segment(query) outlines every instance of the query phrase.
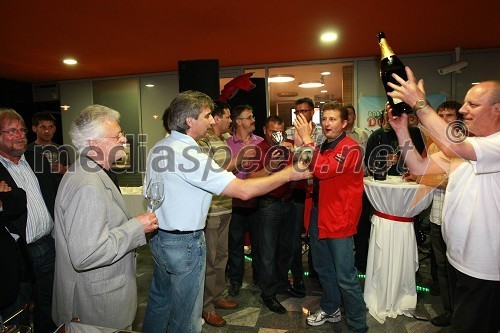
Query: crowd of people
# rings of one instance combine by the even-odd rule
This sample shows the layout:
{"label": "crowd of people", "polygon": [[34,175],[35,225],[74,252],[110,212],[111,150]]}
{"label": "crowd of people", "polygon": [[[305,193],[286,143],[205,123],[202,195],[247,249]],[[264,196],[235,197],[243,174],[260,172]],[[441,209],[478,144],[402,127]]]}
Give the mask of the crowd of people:
{"label": "crowd of people", "polygon": [[[435,112],[425,99],[424,81],[417,81],[412,71],[407,67],[408,82],[394,76],[399,83],[389,95],[411,104],[433,143],[427,150],[419,129],[408,126],[407,115],[393,116],[390,105],[386,105],[386,125],[369,135],[355,126],[355,107],[331,101],[322,105],[320,126],[312,121],[316,105],[307,97],[295,101],[295,123],[285,131],[285,121],[278,116],[269,116],[263,125],[263,137],[255,135],[255,119],[251,105],[231,106],[194,90],[178,94],[162,118],[167,135],[149,151],[144,185],[153,179],[164,183],[164,196],[156,208],[134,217],[130,215],[121,194],[112,164],[125,156],[126,137],[120,128],[118,111],[99,105],[87,106],[73,122],[69,134],[79,156],[73,162],[66,151],[51,141],[57,125],[49,113],[36,114],[32,122],[37,139],[28,146],[24,119],[12,109],[0,109],[0,253],[2,262],[8,262],[12,274],[0,274],[0,319],[14,312],[21,304],[34,300],[33,325],[36,333],[54,332],[57,327],[77,318],[84,324],[130,330],[137,310],[136,248],[149,243],[154,269],[143,324],[143,332],[201,332],[202,322],[219,328],[227,323],[216,309],[235,309],[243,280],[245,234],[250,234],[253,282],[261,291],[262,303],[274,313],[284,314],[288,311],[276,298],[277,293],[297,298],[305,297],[301,248],[303,232],[308,235],[310,244],[309,272],[317,275],[322,289],[320,307],[305,319],[311,327],[342,320],[341,306],[351,332],[368,332],[364,296],[357,275],[366,268],[371,207],[363,189],[363,177],[369,173],[370,157],[391,153],[379,147],[408,148],[397,155],[420,183],[436,187],[432,212],[431,242],[437,263],[440,288],[445,312],[431,321],[435,326],[450,326],[451,332],[496,332],[499,327],[500,273],[500,213],[498,195],[500,180],[500,81],[487,81],[471,87],[462,106],[454,101],[441,104]],[[456,135],[464,129],[448,125],[462,119],[470,135]],[[30,317],[15,320],[29,325]]]}

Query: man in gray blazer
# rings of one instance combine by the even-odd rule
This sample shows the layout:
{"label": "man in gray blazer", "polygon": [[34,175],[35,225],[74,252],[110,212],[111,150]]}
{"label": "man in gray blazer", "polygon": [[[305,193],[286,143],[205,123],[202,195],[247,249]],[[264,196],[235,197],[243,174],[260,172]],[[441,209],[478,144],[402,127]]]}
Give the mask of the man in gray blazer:
{"label": "man in gray blazer", "polygon": [[136,268],[135,248],[146,243],[145,234],[158,228],[156,214],[146,213],[131,218],[119,189],[115,174],[110,171],[110,167],[113,162],[125,156],[123,145],[126,139],[118,123],[119,112],[97,104],[84,109],[72,125],[70,132],[73,144],[80,151],[80,156],[63,177],[57,194],[55,208],[55,224],[53,235],[55,239],[56,255],[52,315],[56,324],[60,325],[77,316],[83,324],[122,329],[131,328],[137,305]]}

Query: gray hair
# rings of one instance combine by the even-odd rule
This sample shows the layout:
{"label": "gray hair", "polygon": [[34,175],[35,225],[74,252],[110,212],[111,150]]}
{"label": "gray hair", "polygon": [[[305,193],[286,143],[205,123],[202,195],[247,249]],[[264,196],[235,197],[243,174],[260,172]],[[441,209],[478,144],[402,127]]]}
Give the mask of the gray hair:
{"label": "gray hair", "polygon": [[104,124],[106,120],[119,122],[120,115],[119,112],[108,107],[96,104],[88,107],[81,111],[79,115],[72,123],[71,128],[69,133],[73,144],[79,152],[89,145],[88,141],[90,140],[99,138],[105,135]]}
{"label": "gray hair", "polygon": [[170,113],[168,123],[168,127],[172,130],[185,134],[189,128],[186,119],[191,118],[197,119],[200,113],[203,108],[210,108],[211,112],[214,108],[214,104],[211,98],[207,95],[201,92],[189,90],[179,94],[170,104]]}
{"label": "gray hair", "polygon": [[18,122],[25,126],[25,124],[24,120],[15,110],[8,108],[0,108],[0,125],[3,129],[3,126],[10,124],[13,122]]}

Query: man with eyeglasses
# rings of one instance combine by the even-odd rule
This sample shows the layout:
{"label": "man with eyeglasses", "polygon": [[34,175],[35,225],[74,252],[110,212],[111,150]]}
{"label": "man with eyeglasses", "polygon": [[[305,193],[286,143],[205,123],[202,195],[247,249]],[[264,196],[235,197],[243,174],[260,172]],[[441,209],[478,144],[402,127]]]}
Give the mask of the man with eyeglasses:
{"label": "man with eyeglasses", "polygon": [[32,130],[36,135],[36,139],[32,143],[28,144],[27,149],[29,151],[34,151],[37,158],[37,163],[41,164],[41,159],[46,158],[50,164],[52,172],[62,175],[67,171],[69,163],[69,152],[66,146],[62,146],[52,141],[54,135],[56,131],[56,118],[49,112],[37,112],[32,119]]}
{"label": "man with eyeglasses", "polygon": [[115,161],[126,156],[123,145],[127,140],[118,123],[120,115],[117,111],[101,105],[93,105],[84,109],[73,122],[69,133],[73,144],[78,149],[79,157],[62,179],[55,202],[55,224],[53,233],[57,250],[52,313],[57,326],[68,322],[77,316],[82,324],[114,328],[119,330],[131,329],[137,308],[136,257],[136,248],[146,244],[146,234],[158,228],[158,219],[152,211],[132,217],[127,208],[120,191],[116,175],[112,172],[111,167]]}
{"label": "man with eyeglasses", "polygon": [[[295,230],[294,255],[291,266],[291,270],[293,278],[293,288],[304,295],[306,291],[303,279],[304,270],[302,260],[302,234],[304,230],[303,222],[304,208],[304,204],[306,196],[306,191],[307,185],[305,181],[293,183],[294,188],[293,195],[291,216]],[[325,139],[321,126],[314,123],[313,118],[315,111],[315,105],[313,100],[306,97],[295,100],[295,116],[302,115],[312,127],[311,136],[317,147],[320,146]],[[298,147],[302,146],[302,141],[299,135],[296,134],[295,127],[291,126],[286,131],[287,138],[294,141],[294,146]],[[312,264],[310,250],[308,254],[309,264],[309,277],[317,277]]]}
{"label": "man with eyeglasses", "polygon": [[[259,284],[259,273],[260,261],[258,237],[257,222],[257,206],[256,199],[242,200],[237,198],[233,198],[232,203],[232,219],[230,224],[228,249],[229,253],[228,266],[230,285],[228,292],[232,296],[238,296],[243,281],[245,260],[244,246],[245,244],[245,235],[248,230],[250,239],[252,261],[253,281],[257,287]],[[254,134],[255,126],[255,118],[253,114],[253,108],[249,105],[238,105],[233,108],[231,116],[233,121],[233,134],[226,141],[231,151],[233,157],[246,152],[251,153],[251,149],[263,141],[263,138]],[[239,167],[234,174],[240,179],[247,179],[247,173],[244,168]]]}
{"label": "man with eyeglasses", "polygon": [[[56,327],[51,318],[52,296],[54,273],[55,253],[54,240],[51,235],[54,224],[54,204],[59,180],[50,171],[50,166],[46,160],[42,172],[34,172],[34,156],[32,152],[26,151],[27,142],[26,135],[27,131],[23,118],[15,111],[11,109],[0,109],[0,177],[12,190],[23,189],[26,197],[26,201],[20,200],[14,204],[26,204],[22,214],[4,216],[8,221],[6,226],[14,239],[22,238],[27,244],[27,250],[35,277],[34,283],[29,282],[22,285],[19,300],[22,304],[28,302],[32,288],[34,299],[34,328],[38,333],[53,332]],[[1,213],[10,209],[4,206]]]}

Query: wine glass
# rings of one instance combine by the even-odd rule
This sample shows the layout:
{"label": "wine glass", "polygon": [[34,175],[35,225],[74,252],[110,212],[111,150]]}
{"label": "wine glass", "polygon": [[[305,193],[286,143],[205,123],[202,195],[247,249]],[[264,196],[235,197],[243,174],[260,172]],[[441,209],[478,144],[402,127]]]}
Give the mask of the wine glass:
{"label": "wine glass", "polygon": [[148,200],[149,204],[148,212],[153,212],[160,204],[163,201],[164,197],[164,184],[162,180],[158,178],[151,178],[148,183],[146,191],[146,199]]}

